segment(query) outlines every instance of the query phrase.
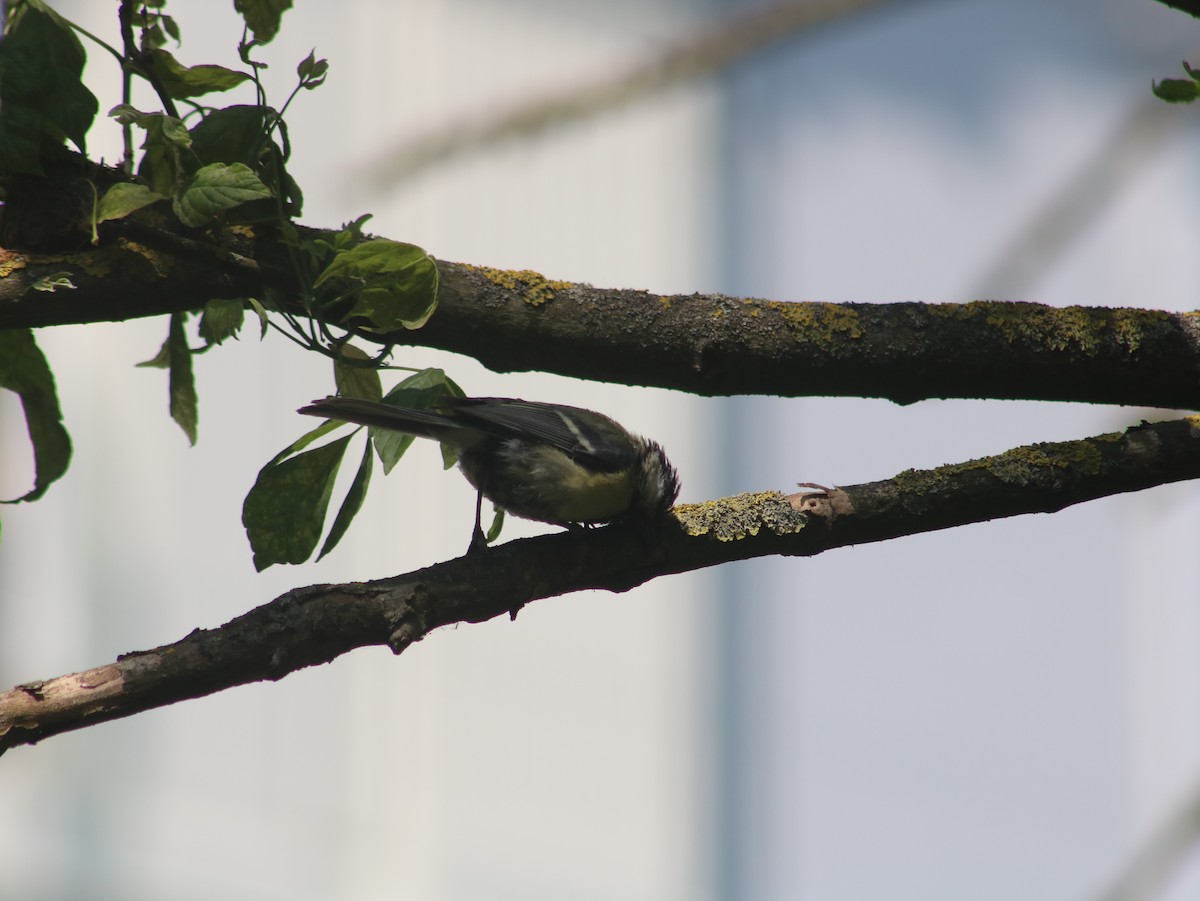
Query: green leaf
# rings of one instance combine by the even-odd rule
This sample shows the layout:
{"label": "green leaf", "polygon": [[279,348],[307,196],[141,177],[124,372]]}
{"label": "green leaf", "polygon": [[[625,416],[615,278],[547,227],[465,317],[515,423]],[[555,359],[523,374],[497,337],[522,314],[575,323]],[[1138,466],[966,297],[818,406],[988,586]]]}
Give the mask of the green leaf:
{"label": "green leaf", "polygon": [[[457,464],[458,460],[457,450],[453,446],[446,444],[439,444],[440,448],[444,469],[449,470]],[[465,393],[459,385],[439,370],[427,370],[427,372],[436,372],[444,381],[445,392],[446,396],[464,397]]]}
{"label": "green leaf", "polygon": [[97,100],[81,82],[86,55],[82,45],[68,24],[40,0],[27,0],[10,13],[7,30],[0,42],[0,170],[41,174],[39,157],[44,148],[69,140],[86,155],[85,136],[98,110]]}
{"label": "green leaf", "polygon": [[279,29],[282,14],[292,7],[292,0],[234,0],[234,8],[243,18],[254,36],[255,41],[261,44],[269,43],[276,35]]}
{"label": "green leaf", "polygon": [[140,44],[145,50],[165,46],[169,35],[179,44],[179,29],[172,18],[161,13],[161,9],[167,0],[143,0],[137,7],[134,17],[134,25],[140,30]]}
{"label": "green leaf", "polygon": [[232,299],[212,299],[206,303],[199,325],[199,335],[209,346],[218,345],[230,337],[236,337],[244,322],[245,310],[245,301],[239,298]]}
{"label": "green leaf", "polygon": [[191,351],[187,344],[183,326],[186,312],[171,313],[167,338],[155,356],[137,364],[137,368],[150,368],[169,369],[169,410],[172,417],[182,428],[193,446],[197,441],[197,401],[192,372]]}
{"label": "green leaf", "polygon": [[151,49],[145,54],[168,95],[175,99],[184,99],[209,93],[227,91],[251,79],[247,74],[215,65],[185,66],[178,62],[171,53],[162,49]]}
{"label": "green leaf", "polygon": [[156,116],[160,126],[163,140],[172,145],[182,149],[190,148],[192,142],[192,136],[182,121],[175,117],[167,115]]}
{"label": "green leaf", "polygon": [[300,87],[310,90],[320,86],[325,80],[329,65],[326,59],[315,60],[315,47],[310,53],[297,67],[297,74],[300,80]]}
{"label": "green leaf", "polygon": [[[229,164],[242,163],[254,171],[273,194],[284,198],[290,215],[298,215],[302,204],[302,192],[286,170],[286,154],[267,134],[270,123],[278,123],[280,135],[286,132],[276,110],[252,105],[236,105],[211,112],[192,129],[193,151],[196,160],[202,165],[220,162]],[[275,201],[254,202],[250,208],[239,212],[241,218],[250,220],[267,219],[276,222],[278,218]]]}
{"label": "green leaf", "polygon": [[143,113],[125,103],[113,108],[109,114],[123,124],[133,124],[145,130],[146,136],[142,144],[143,156],[137,173],[149,183],[153,190],[165,196],[172,196],[183,177],[184,167],[181,152],[192,145],[192,137],[180,119],[161,113]]}
{"label": "green leaf", "polygon": [[384,429],[370,428],[371,442],[383,466],[384,475],[388,475],[415,440],[414,436],[400,432]]}
{"label": "green leaf", "polygon": [[254,566],[259,572],[276,563],[300,564],[310,557],[319,540],[336,476],[350,438],[347,436],[284,460],[279,455],[261,470],[243,505],[243,520],[254,556]]}
{"label": "green leaf", "polygon": [[262,302],[255,298],[246,298],[247,301],[255,312],[259,319],[261,329],[260,340],[265,339],[269,326],[268,313]]}
{"label": "green leaf", "polygon": [[370,365],[354,365],[353,361],[360,361],[364,364],[368,364],[372,357],[354,345],[346,344],[340,348],[340,358],[334,360],[335,384],[340,395],[379,401],[382,397],[382,388],[378,370]]}
{"label": "green leaf", "polygon": [[[37,115],[29,109],[9,103],[0,96],[0,171],[41,175],[42,171],[40,162],[41,130]],[[4,67],[0,66],[0,78],[3,78]],[[0,49],[4,46],[0,41]]]}
{"label": "green leaf", "polygon": [[494,507],[494,513],[492,522],[486,533],[486,540],[489,544],[494,542],[499,536],[502,530],[505,519],[505,511],[498,507]]}
{"label": "green leaf", "polygon": [[275,118],[274,110],[254,105],[235,105],[214,111],[204,117],[191,131],[194,153],[202,165],[214,163],[242,163],[252,168],[257,168],[261,161],[262,150],[266,141],[265,124],[267,117]]}
{"label": "green leaf", "polygon": [[169,367],[170,340],[169,336],[164,342],[155,356],[139,363],[135,364],[135,368],[154,368],[165,369]]}
{"label": "green leaf", "polygon": [[64,474],[69,464],[71,453],[70,438],[63,424],[53,376],[47,361],[37,345],[32,331],[28,329],[0,330],[0,388],[13,391],[20,397],[34,454],[35,480],[33,488],[20,497],[0,502],[11,503],[36,500],[43,495],[50,485]]}
{"label": "green leaf", "polygon": [[351,523],[361,508],[368,488],[373,463],[370,441],[364,444],[364,452],[354,479],[335,518],[325,542],[317,558],[319,560],[325,556],[335,548],[348,529]]}
{"label": "green leaf", "polygon": [[202,168],[190,178],[173,204],[174,212],[185,226],[198,227],[214,224],[222,213],[248,201],[271,197],[270,191],[248,167],[241,163],[229,165],[222,163],[213,163]]}
{"label": "green leaf", "polygon": [[54,292],[61,288],[75,289],[77,287],[71,280],[71,271],[58,271],[41,277],[31,286],[33,290],[50,293]]}
{"label": "green leaf", "polygon": [[181,45],[181,36],[179,27],[174,17],[166,15],[160,15],[160,21],[166,33],[177,45]]}
{"label": "green leaf", "polygon": [[1200,97],[1200,84],[1193,80],[1173,79],[1165,79],[1152,84],[1152,91],[1158,98],[1171,103],[1191,103]]}
{"label": "green leaf", "polygon": [[195,391],[192,368],[192,355],[187,343],[183,325],[185,313],[171,313],[167,345],[169,378],[169,408],[172,418],[178,423],[193,446],[197,440],[197,396]]}
{"label": "green leaf", "polygon": [[368,319],[372,328],[386,332],[400,328],[415,329],[424,325],[437,306],[438,272],[433,259],[421,248],[411,244],[380,238],[366,241],[339,253],[314,283],[314,288],[334,279],[348,280],[356,285],[352,293],[355,303],[348,316]]}
{"label": "green leaf", "polygon": [[[429,368],[416,373],[400,382],[383,398],[383,402],[394,406],[412,409],[426,409],[437,406],[446,396],[462,396],[462,390],[445,376],[445,372],[438,368]],[[370,427],[369,433],[386,475],[391,471],[414,441],[414,436],[388,429]],[[448,449],[443,445],[443,460]],[[451,449],[452,458],[456,459]]]}
{"label": "green leaf", "polygon": [[146,206],[166,198],[162,195],[141,184],[126,182],[116,184],[109,188],[98,202],[96,212],[96,223],[122,218]]}
{"label": "green leaf", "polygon": [[363,241],[364,237],[362,231],[363,225],[372,218],[374,214],[363,214],[353,221],[343,225],[341,229],[332,235],[332,241],[322,237],[314,238],[309,242],[305,242],[335,253],[347,250]]}
{"label": "green leaf", "polygon": [[127,103],[120,103],[108,110],[107,116],[115,120],[122,125],[136,125],[145,128],[153,118],[164,116],[166,114],[156,112],[146,113]]}
{"label": "green leaf", "polygon": [[275,465],[300,451],[318,439],[349,423],[338,420],[326,420],[302,436],[278,454],[269,462],[268,466]]}

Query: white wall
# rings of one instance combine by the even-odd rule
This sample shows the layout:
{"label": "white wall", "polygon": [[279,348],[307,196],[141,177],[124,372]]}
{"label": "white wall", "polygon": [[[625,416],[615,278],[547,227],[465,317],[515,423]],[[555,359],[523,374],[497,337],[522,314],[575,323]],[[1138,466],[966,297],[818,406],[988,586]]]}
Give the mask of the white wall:
{"label": "white wall", "polygon": [[[684,576],[620,596],[587,593],[529,606],[517,619],[442,631],[397,658],[381,649],[365,649],[325,667],[15,750],[0,760],[0,898],[695,898],[708,882],[707,713],[697,692],[707,644],[705,582]],[[560,6],[447,2],[303,4],[285,16],[282,36],[262,53],[279,103],[311,46],[332,62],[327,84],[294,104],[292,171],[306,193],[305,222],[330,227],[372,211],[374,232],[419,243],[437,256],[611,285],[689,292],[712,284],[706,203],[714,103],[699,93],[683,93],[529,148],[512,146],[395,192],[365,190],[357,175],[386,140],[539,89],[555,87],[653,47],[654,34],[682,23],[671,7],[640,17]],[[262,349],[251,335],[196,360],[200,407],[200,445],[192,451],[167,415],[165,374],[132,368],[157,350],[167,325],[158,321],[44,331],[38,337],[54,368],[76,455],[69,475],[38,504],[5,511],[0,557],[0,680],[9,685],[101,664],[121,652],[173,641],[197,626],[212,627],[296,585],[388,576],[462,553],[469,536],[474,497],[457,474],[442,474],[435,447],[423,448],[382,481],[341,547],[323,563],[254,573],[240,520],[240,503],[261,465],[308,428],[294,408],[333,389],[328,367],[275,337]],[[463,357],[405,350],[397,363],[444,366],[471,393],[525,396],[594,406],[663,441],[682,471],[687,499],[705,497],[705,461],[693,451],[695,402],[659,391],[612,388],[547,377],[493,375]],[[237,21],[226,5],[176,1],[186,62],[236,62]],[[24,490],[29,470],[16,404],[3,400],[3,482],[8,497]],[[115,43],[115,4],[61,3],[60,10]],[[104,53],[89,48],[102,111],[117,103],[117,72]],[[101,123],[93,132],[94,152],[118,158],[116,130]],[[507,537],[540,531],[512,522]]]}
{"label": "white wall", "polygon": [[[1194,487],[1175,486],[1064,511],[796,560],[756,561],[615,596],[575,596],[530,606],[517,619],[439,632],[401,657],[363,650],[332,665],[15,750],[0,760],[0,898],[560,898],[1049,899],[1092,897],[1196,781],[1200,763]],[[404,134],[597,73],[686,31],[683,4],[389,3],[301,4],[268,54],[278,97],[312,45],[333,63],[327,86],[297,101],[293,171],[307,192],[306,222],[330,226],[372,210],[376,232],[421,243],[437,256],[658,291],[722,290],[785,299],[962,301],[976,296],[1185,309],[1196,306],[1195,128],[1182,126],[1043,276],[989,274],[998,253],[1100,147],[1149,87],[1191,52],[1191,21],[1154,3],[897,3],[737,70],[723,88],[711,83],[539,140],[456,162],[395,193],[369,189],[358,177],[379,147]],[[159,347],[163,322],[44,331],[77,452],[71,474],[37,505],[5,511],[0,556],[0,679],[5,685],[82,668],[219,623],[298,584],[389,575],[462,552],[473,500],[461,479],[441,475],[431,447],[382,483],[342,548],[322,564],[254,575],[239,522],[240,502],[260,465],[302,430],[293,408],[329,389],[327,368],[275,340],[263,355],[250,339],[198,360],[202,441],[191,451],[166,415],[164,375],[130,367]],[[1005,449],[1121,427],[1143,412],[1043,404],[760,399],[729,403],[538,377],[490,375],[468,360],[414,351],[400,362],[445,365],[469,389],[591,404],[664,441],[684,476],[684,500],[805,481],[850,484]],[[228,10],[176,0],[190,62],[208,61],[235,33]],[[0,482],[11,497],[27,484],[26,448],[5,437]],[[111,37],[110,4],[62,4],[63,11]],[[93,50],[105,108],[115,102],[113,67]],[[706,449],[730,435],[719,485]],[[14,404],[0,396],[3,435],[20,428]],[[1169,896],[1195,896],[1195,859]]]}
{"label": "white wall", "polygon": [[[729,617],[739,624],[732,665],[742,681],[727,714],[735,740],[724,797],[732,798],[727,883],[754,899],[1085,899],[1106,886],[1142,840],[1200,779],[1200,640],[1195,543],[1200,521],[1196,486],[1176,485],[1067,510],[829,553],[808,561],[770,560],[733,571]],[[1186,310],[1196,307],[1197,270],[1196,109],[1171,109],[1184,124],[1154,150],[1045,274],[1030,283],[1022,267],[989,276],[997,256],[1112,139],[1117,126],[1190,51],[1196,25],[1157,4],[961,3],[907,5],[757,62],[732,79],[729,103],[731,138],[729,195],[736,246],[725,287],[733,293],[825,301],[966,301],[977,297]],[[731,488],[784,487],[799,481],[848,484],[995,453],[1023,443],[1087,436],[1133,424],[1148,411],[1050,404],[930,400],[904,409],[881,401],[755,399],[738,405]],[[1170,897],[1196,897],[1195,874]]]}

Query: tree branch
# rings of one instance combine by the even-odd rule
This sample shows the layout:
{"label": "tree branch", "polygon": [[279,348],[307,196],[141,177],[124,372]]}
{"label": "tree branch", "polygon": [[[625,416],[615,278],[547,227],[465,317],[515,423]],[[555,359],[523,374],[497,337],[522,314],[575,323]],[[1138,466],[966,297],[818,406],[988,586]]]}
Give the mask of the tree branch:
{"label": "tree branch", "polygon": [[[939,397],[1056,400],[1200,410],[1200,314],[1103,307],[1054,308],[1036,304],[984,301],[961,304],[790,303],[707,294],[661,295],[552,280],[537,273],[440,262],[442,286],[438,311],[424,328],[382,337],[383,341],[434,347],[470,355],[498,372],[535,370],[620,383],[673,388],[703,395],[876,396],[902,403]],[[78,161],[73,170],[63,163],[49,178],[11,177],[0,227],[0,329],[118,320],[200,308],[211,298],[262,297],[268,284],[285,296],[298,293],[279,243],[267,231],[244,228],[203,232],[173,227],[152,212],[101,226],[103,242],[92,248],[84,230],[93,193],[88,181],[114,179],[120,174]],[[65,276],[73,287],[52,288]]]}
{"label": "tree branch", "polygon": [[1200,476],[1200,416],[1070,442],[1030,445],[997,456],[927,471],[906,471],[890,480],[785,497],[775,491],[680,507],[651,533],[626,525],[519,540],[397,577],[372,582],[300,587],[215,629],[198,629],[174,644],[123,655],[113,663],[76,674],[21,685],[0,695],[0,751],[57,734],[255,681],[279,679],[299,669],[328,662],[358,646],[387,644],[397,655],[438,627],[460,622],[481,622],[507,613],[514,617],[525,603],[588,588],[624,591],[656,577],[764,555],[811,556],[832,548],[877,541],[1025,513],[1052,512],[1080,502]]}
{"label": "tree branch", "polygon": [[[1200,315],[1125,308],[1083,307],[1056,308],[1032,303],[981,301],[962,304],[777,302],[709,294],[667,295],[549,280],[537,273],[440,262],[442,286],[438,311],[423,329],[385,336],[392,343],[433,347],[472,356],[496,372],[539,371],[617,383],[673,388],[707,396],[744,394],[879,397],[902,403],[945,397],[1072,401],[1200,410]],[[199,308],[210,298],[261,296],[267,278],[254,258],[201,241],[173,236],[173,250],[126,238],[75,253],[37,254],[0,251],[0,329],[115,320]],[[74,287],[47,291],[44,286],[65,274]]]}
{"label": "tree branch", "polygon": [[1200,315],[1120,308],[1088,307],[1055,308],[1033,303],[981,301],[962,304],[781,302],[703,294],[661,296],[644,292],[547,281],[535,273],[516,273],[441,263],[443,274],[442,306],[423,330],[391,339],[468,354],[495,371],[543,371],[618,383],[671,388],[707,396],[747,394],[878,397],[901,403],[945,397],[1073,401],[1200,409]]}
{"label": "tree branch", "polygon": [[1158,0],[1162,4],[1180,11],[1188,13],[1195,17],[1200,17],[1200,3],[1195,0]]}

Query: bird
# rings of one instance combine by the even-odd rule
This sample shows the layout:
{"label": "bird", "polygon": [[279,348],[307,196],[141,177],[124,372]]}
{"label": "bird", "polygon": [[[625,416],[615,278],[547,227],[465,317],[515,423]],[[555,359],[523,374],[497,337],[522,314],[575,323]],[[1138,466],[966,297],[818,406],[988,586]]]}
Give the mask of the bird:
{"label": "bird", "polygon": [[459,469],[477,492],[475,523],[469,551],[487,546],[480,523],[482,497],[486,497],[498,508],[519,517],[571,528],[634,520],[647,524],[664,515],[674,505],[680,490],[679,477],[660,444],[630,432],[605,414],[579,407],[499,397],[463,397],[447,395],[428,409],[416,409],[347,396],[329,396],[299,408],[298,413],[390,430],[439,441],[457,451]]}

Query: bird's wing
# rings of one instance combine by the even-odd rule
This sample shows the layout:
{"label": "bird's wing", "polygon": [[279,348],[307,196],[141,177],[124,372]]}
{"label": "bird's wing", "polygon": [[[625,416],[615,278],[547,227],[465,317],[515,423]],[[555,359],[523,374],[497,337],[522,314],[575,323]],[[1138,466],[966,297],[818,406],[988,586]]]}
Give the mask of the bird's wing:
{"label": "bird's wing", "polygon": [[447,398],[445,403],[459,422],[477,422],[480,428],[500,437],[524,437],[537,439],[563,451],[576,461],[602,471],[616,471],[630,466],[637,451],[630,435],[614,421],[600,414],[574,407],[504,398]]}

